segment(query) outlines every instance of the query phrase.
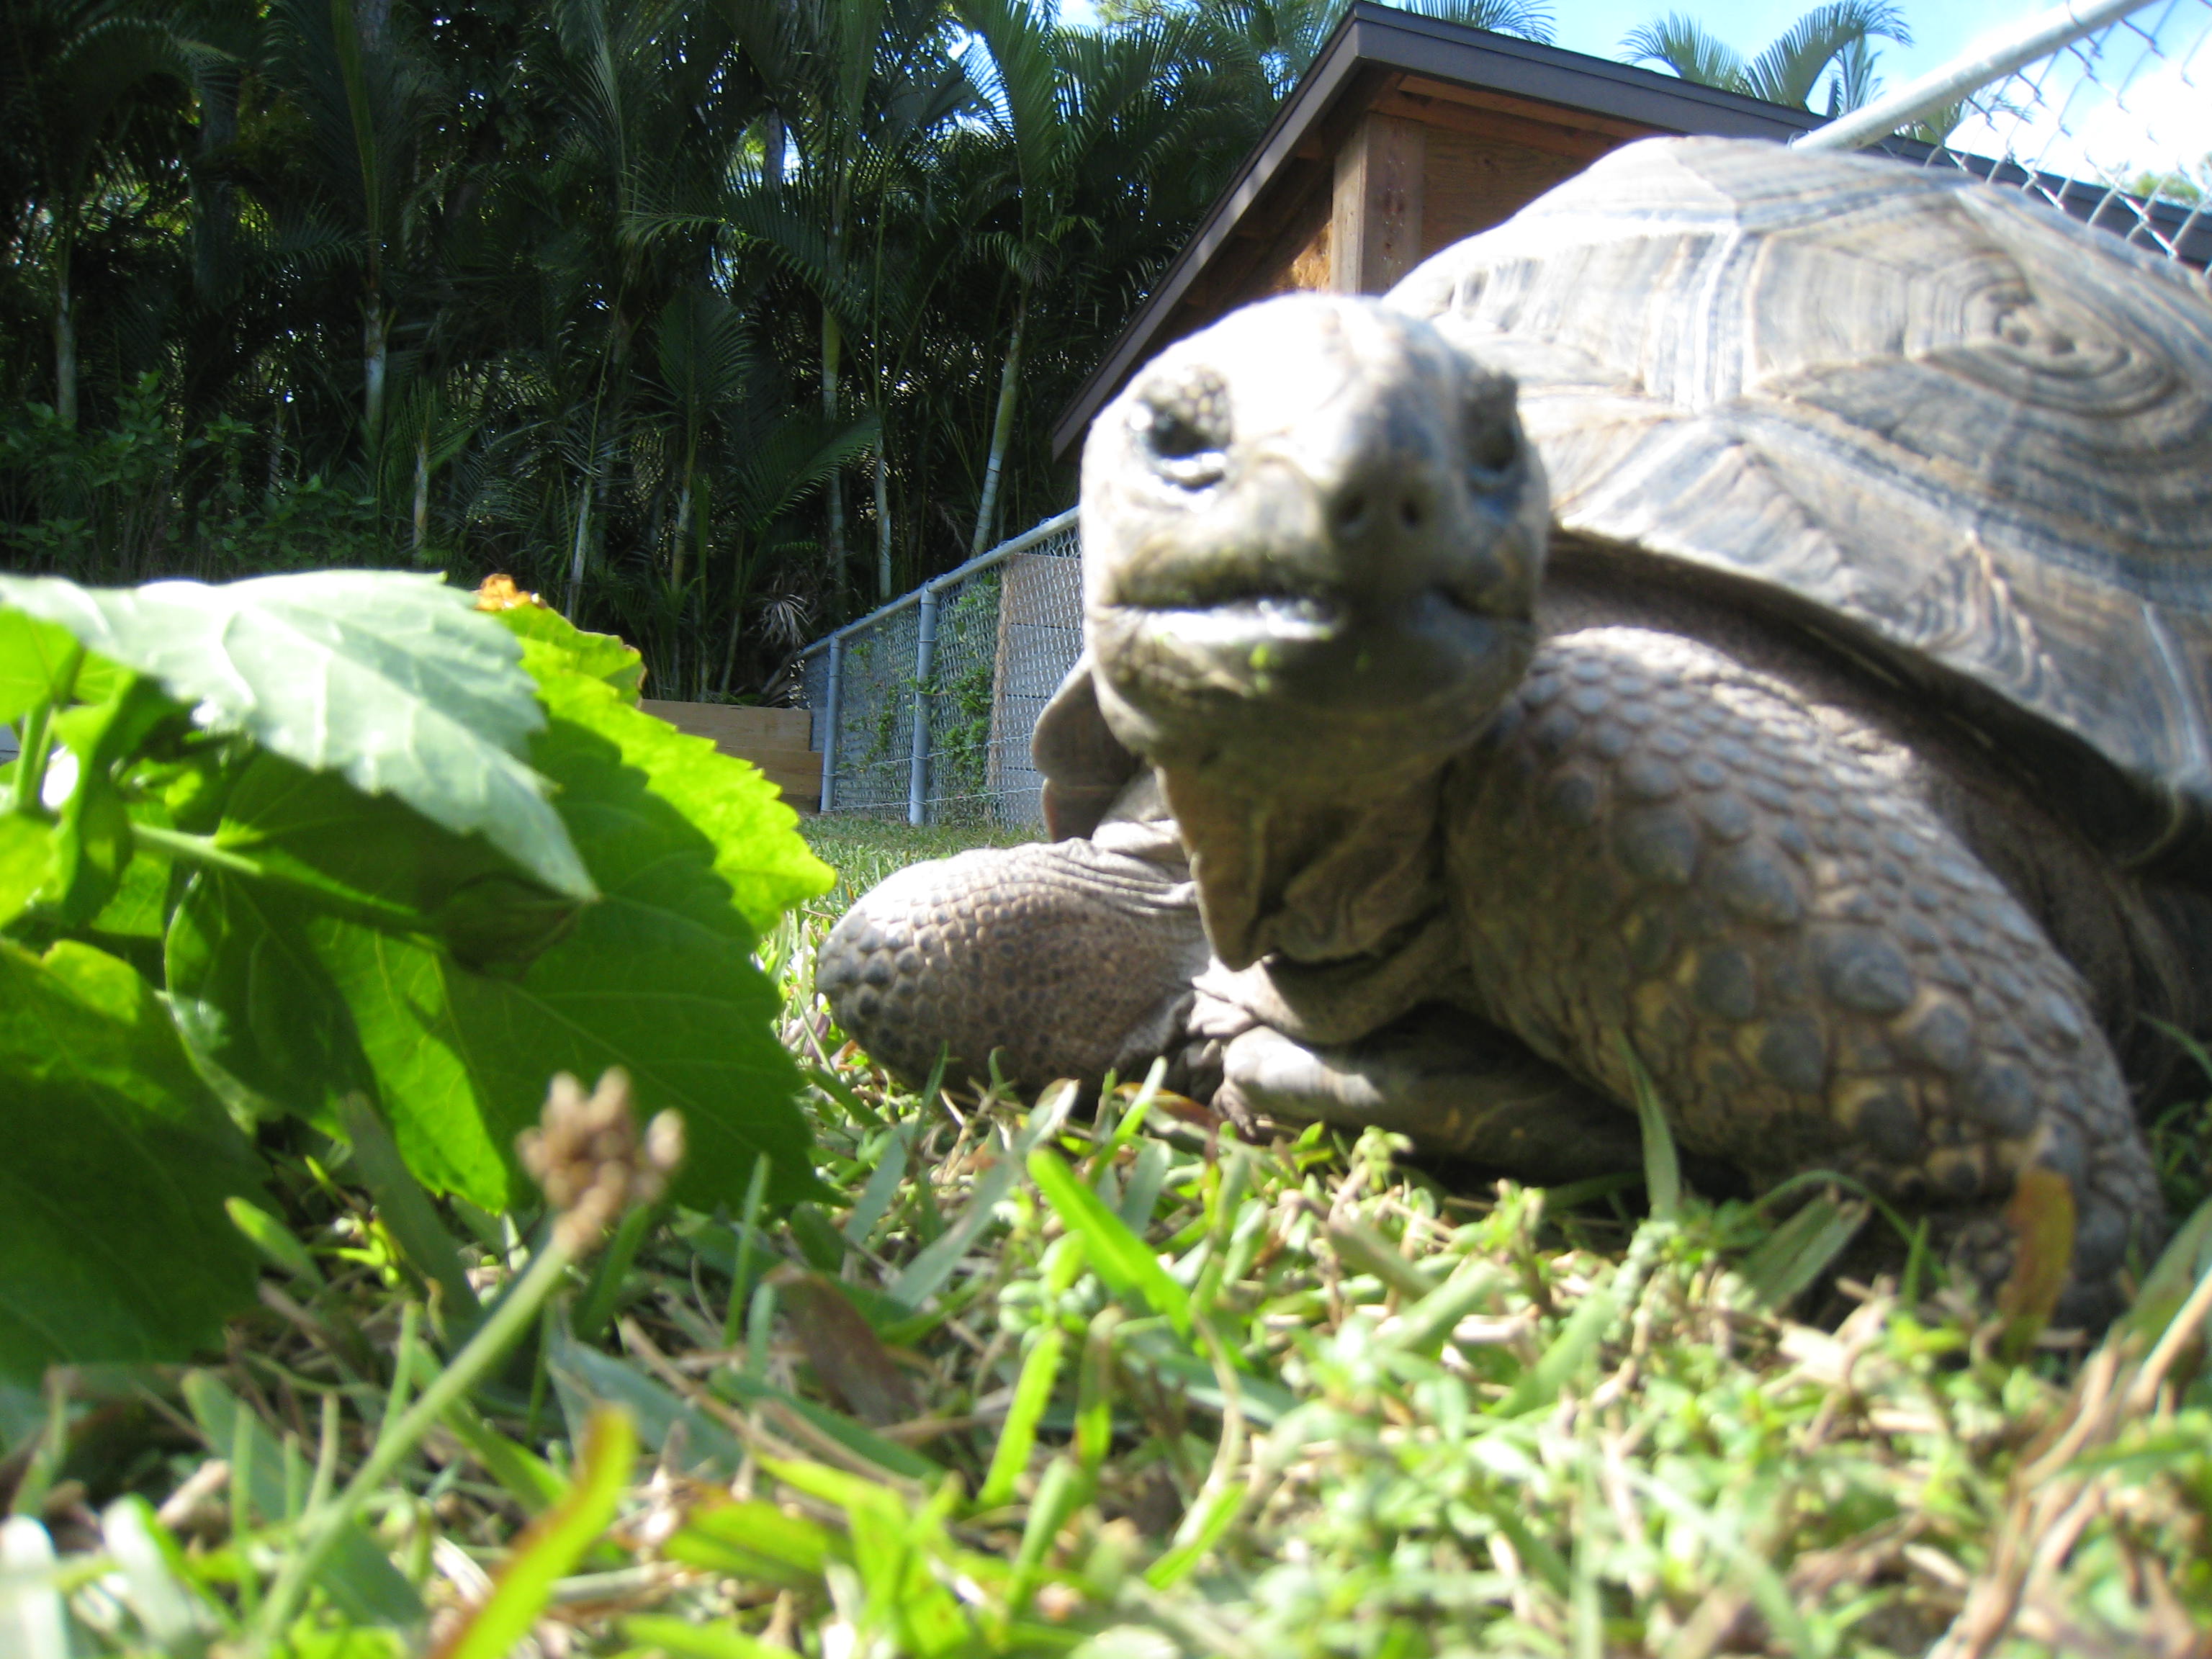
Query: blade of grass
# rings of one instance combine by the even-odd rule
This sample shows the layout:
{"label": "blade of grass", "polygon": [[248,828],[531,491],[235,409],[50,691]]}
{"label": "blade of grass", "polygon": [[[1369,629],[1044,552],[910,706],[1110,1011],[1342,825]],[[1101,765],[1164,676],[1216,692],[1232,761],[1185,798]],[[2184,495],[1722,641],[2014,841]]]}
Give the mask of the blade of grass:
{"label": "blade of grass", "polygon": [[286,1273],[319,1290],[324,1285],[325,1279],[307,1250],[289,1229],[266,1211],[242,1198],[234,1197],[225,1200],[225,1208],[234,1225],[270,1261]]}
{"label": "blade of grass", "polygon": [[1069,1231],[1081,1243],[1094,1271],[1117,1294],[1137,1297],[1170,1322],[1179,1334],[1188,1336],[1193,1325],[1189,1294],[1170,1277],[1143,1241],[1077,1178],[1067,1164],[1049,1149],[1040,1147],[1029,1154],[1028,1167],[1031,1177]]}
{"label": "blade of grass", "polygon": [[[265,1523],[287,1519],[287,1493],[282,1452],[274,1437],[214,1374],[198,1370],[186,1374],[181,1385],[187,1408],[213,1448],[231,1456],[234,1501],[242,1510],[256,1511]],[[424,1616],[416,1592],[363,1528],[349,1524],[337,1529],[325,1564],[313,1580],[341,1613],[360,1623],[409,1626]]]}
{"label": "blade of grass", "polygon": [[574,1245],[557,1229],[526,1271],[477,1326],[465,1344],[398,1424],[383,1426],[374,1446],[332,1503],[302,1518],[302,1535],[278,1572],[256,1625],[252,1650],[266,1653],[281,1640],[304,1595],[356,1516],[453,1401],[466,1395],[528,1328],[574,1259]]}
{"label": "blade of grass", "polygon": [[1402,1312],[1389,1334],[1386,1345],[1409,1352],[1434,1355],[1440,1350],[1461,1320],[1494,1300],[1508,1282],[1504,1272],[1488,1260],[1468,1258],[1446,1281]]}
{"label": "blade of grass", "polygon": [[766,1153],[757,1157],[749,1182],[738,1236],[738,1243],[731,1292],[724,1322],[723,1340],[726,1347],[736,1347],[744,1328],[744,1312],[751,1292],[751,1270],[758,1237],[758,1223],[770,1165]]}
{"label": "blade of grass", "polygon": [[1835,1261],[1863,1224],[1870,1211],[1863,1202],[1840,1202],[1825,1194],[1814,1197],[1790,1216],[1744,1258],[1738,1272],[1761,1306],[1772,1310],[1784,1309]]}
{"label": "blade of grass", "polygon": [[1039,1424],[1057,1382],[1066,1341],[1066,1333],[1055,1325],[1042,1329],[1024,1359],[988,1473],[975,1500],[977,1509],[992,1509],[1012,1500],[1018,1477],[1026,1470]]}
{"label": "blade of grass", "polygon": [[491,1594],[435,1651],[435,1659],[505,1659],[550,1603],[554,1583],[569,1571],[586,1550],[606,1531],[634,1469],[637,1453],[636,1436],[626,1413],[604,1407],[593,1413],[582,1448],[577,1477],[564,1498],[526,1528],[496,1577]]}
{"label": "blade of grass", "polygon": [[967,1206],[935,1241],[914,1258],[885,1287],[888,1296],[915,1310],[949,1278],[975,1238],[991,1223],[996,1207],[1012,1187],[1028,1152],[1057,1130],[1074,1105],[1079,1089],[1073,1081],[1061,1081],[1045,1090],[1019,1132],[1000,1149],[999,1161],[978,1180]]}
{"label": "blade of grass", "polygon": [[69,1659],[70,1645],[64,1601],[51,1580],[57,1562],[51,1540],[41,1522],[28,1516],[13,1516],[0,1522],[0,1650],[26,1659]]}
{"label": "blade of grass", "polygon": [[1358,1219],[1347,1216],[1329,1221],[1326,1235],[1341,1262],[1354,1272],[1371,1274],[1402,1297],[1416,1300],[1426,1297],[1437,1287],[1437,1282],[1417,1268],[1387,1239]]}
{"label": "blade of grass", "polygon": [[1093,1317],[1087,1332],[1079,1365],[1073,1445],[1079,1462],[1086,1472],[1094,1474],[1103,1466],[1111,1449],[1113,1435],[1113,1385],[1118,1329],[1126,1316],[1120,1308],[1109,1305]]}
{"label": "blade of grass", "polygon": [[1655,1218],[1671,1221],[1679,1218],[1682,1190],[1678,1152],[1656,1086],[1625,1033],[1616,1040],[1630,1075],[1642,1134],[1644,1161],[1650,1212]]}
{"label": "blade of grass", "polygon": [[1139,1150],[1116,1211],[1126,1225],[1139,1234],[1149,1225],[1171,1168],[1171,1152],[1166,1143],[1151,1139]]}
{"label": "blade of grass", "polygon": [[729,1625],[708,1626],[665,1614],[635,1614],[620,1620],[621,1634],[639,1646],[629,1650],[641,1658],[656,1651],[675,1659],[790,1659],[790,1649],[759,1641]]}
{"label": "blade of grass", "polygon": [[660,1205],[638,1206],[624,1213],[596,1264],[592,1276],[573,1317],[573,1328],[579,1340],[598,1341],[615,1314],[624,1281],[647,1236],[663,1217]]}
{"label": "blade of grass", "polygon": [[841,1232],[848,1246],[863,1248],[896,1195],[908,1168],[910,1128],[902,1125],[888,1138],[880,1160],[847,1218]]}
{"label": "blade of grass", "polygon": [[1178,1528],[1170,1548],[1145,1570],[1144,1581],[1157,1591],[1172,1589],[1195,1570],[1226,1533],[1242,1510],[1250,1491],[1237,1474],[1244,1461],[1246,1433],[1240,1381],[1228,1353],[1210,1324],[1200,1323],[1198,1330],[1224,1398],[1222,1432],[1207,1477],[1196,1501]]}

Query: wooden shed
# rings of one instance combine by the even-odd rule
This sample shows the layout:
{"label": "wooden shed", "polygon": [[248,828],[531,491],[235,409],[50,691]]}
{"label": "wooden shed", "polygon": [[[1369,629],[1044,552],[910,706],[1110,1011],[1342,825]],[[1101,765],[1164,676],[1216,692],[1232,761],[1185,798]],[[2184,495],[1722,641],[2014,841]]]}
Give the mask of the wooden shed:
{"label": "wooden shed", "polygon": [[[1346,15],[1242,169],[1053,428],[1054,454],[1067,456],[1128,375],[1166,346],[1243,304],[1292,289],[1382,294],[1429,254],[1495,224],[1608,150],[1639,137],[1671,133],[1787,140],[1826,118],[1644,70],[1358,0]],[[2148,204],[2097,185],[2040,175],[2039,191],[2072,215],[2149,245],[2173,247],[2185,263],[2201,270],[2212,252],[2212,225],[2166,203]],[[2028,177],[2017,167],[1965,156],[1967,170],[2018,184]],[[1892,139],[1883,147],[1916,161],[1929,154],[1923,146]]]}

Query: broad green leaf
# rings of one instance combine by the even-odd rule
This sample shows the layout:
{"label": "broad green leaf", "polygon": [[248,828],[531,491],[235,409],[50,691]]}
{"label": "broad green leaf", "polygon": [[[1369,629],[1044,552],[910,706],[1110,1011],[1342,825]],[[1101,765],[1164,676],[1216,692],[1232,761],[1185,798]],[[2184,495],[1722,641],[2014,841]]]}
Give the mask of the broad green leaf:
{"label": "broad green leaf", "polygon": [[48,1364],[112,1360],[177,1360],[217,1340],[223,1316],[251,1304],[256,1257],[224,1212],[224,1200],[253,1194],[258,1170],[250,1149],[193,1072],[160,998],[128,964],[73,941],[58,944],[42,959],[0,941],[0,1133],[9,1147],[0,1176],[0,1374],[35,1379]]}
{"label": "broad green leaf", "polygon": [[604,738],[618,749],[623,764],[641,773],[646,785],[713,846],[712,870],[728,887],[729,901],[756,937],[772,927],[788,907],[830,890],[836,873],[811,853],[796,830],[797,813],[755,767],[720,753],[713,744],[624,703],[617,693],[598,682],[567,673],[542,681],[540,696],[556,725],[532,753],[540,768],[563,782],[561,810],[580,844],[588,830],[579,816],[599,809],[556,769],[561,761],[556,726],[563,721]]}
{"label": "broad green leaf", "polygon": [[293,1113],[337,1134],[337,1103],[351,1092],[373,1093],[376,1083],[337,978],[313,948],[307,931],[310,917],[293,892],[219,871],[204,870],[191,876],[164,939],[167,980],[176,1028],[200,1071],[234,1109],[264,1118]]}
{"label": "broad green leaf", "polygon": [[366,794],[392,794],[434,822],[462,835],[479,831],[545,885],[579,896],[591,896],[591,880],[523,753],[543,720],[513,635],[435,578],[396,572],[315,571],[213,586],[172,580],[126,590],[87,589],[58,578],[0,576],[0,601],[66,628],[91,650],[157,680],[210,730],[245,732],[264,748],[308,769],[338,772]]}
{"label": "broad green leaf", "polygon": [[706,1209],[738,1203],[757,1156],[770,1158],[770,1195],[782,1202],[811,1192],[808,1128],[795,1103],[798,1073],[770,1029],[778,1000],[742,939],[717,934],[642,872],[620,883],[603,876],[606,897],[584,913],[574,933],[513,981],[469,971],[434,949],[342,921],[311,923],[310,941],[349,1008],[399,1146],[419,1179],[489,1209],[506,1208],[522,1188],[511,1154],[515,1135],[537,1121],[550,1074],[564,1070],[589,1081],[615,1064],[629,1071],[642,1116],[674,1106],[684,1115],[689,1151],[673,1191],[682,1201]]}
{"label": "broad green leaf", "polygon": [[[770,1196],[785,1203],[811,1192],[810,1127],[796,1103],[799,1074],[773,1033],[778,994],[751,958],[756,933],[719,869],[727,848],[708,831],[729,823],[711,814],[704,829],[659,790],[660,723],[626,708],[606,687],[568,676],[550,689],[554,718],[532,750],[538,768],[560,785],[560,809],[602,893],[568,935],[513,979],[472,972],[432,947],[340,921],[311,922],[309,939],[349,1006],[398,1143],[423,1182],[496,1210],[515,1192],[514,1136],[538,1119],[550,1075],[565,1070],[589,1082],[616,1064],[629,1071],[641,1116],[674,1107],[684,1115],[689,1152],[673,1189],[681,1200],[707,1210],[740,1200],[757,1155],[771,1159]],[[605,726],[611,737],[569,714],[572,708]],[[647,756],[647,766],[632,762],[633,739]]]}
{"label": "broad green leaf", "polygon": [[53,856],[52,829],[46,823],[30,817],[8,813],[0,815],[0,927],[3,927],[20,915],[50,878]]}
{"label": "broad green leaf", "polygon": [[118,771],[156,727],[179,714],[178,705],[150,682],[132,676],[118,687],[115,696],[102,702],[76,706],[57,714],[53,731],[75,763],[76,781],[60,810],[53,839],[54,856],[51,882],[38,897],[66,927],[80,927],[95,918],[117,895],[135,850],[131,819],[118,781]]}
{"label": "broad green leaf", "polygon": [[626,704],[635,706],[641,695],[645,672],[641,653],[617,637],[580,630],[557,611],[541,605],[523,603],[495,612],[495,618],[522,641],[524,668],[541,684],[555,675],[569,672],[608,684]]}
{"label": "broad green leaf", "polygon": [[63,680],[69,672],[70,659],[79,647],[67,630],[21,612],[0,605],[0,723],[12,722],[30,709],[66,694]]}
{"label": "broad green leaf", "polygon": [[441,945],[460,963],[514,971],[573,921],[576,902],[527,880],[482,838],[455,836],[387,798],[364,797],[341,780],[264,754],[254,758],[231,792],[213,839],[216,850],[264,872],[258,878],[227,869],[201,869],[189,882],[167,933],[167,981],[181,1030],[197,1060],[234,1105],[260,1115],[297,1111],[337,1133],[334,1104],[349,1093],[374,1091],[374,1077],[362,1053],[352,1016],[307,934],[317,917],[340,917]]}
{"label": "broad green leaf", "polygon": [[331,774],[311,772],[275,757],[261,756],[250,764],[230,793],[214,838],[216,848],[259,868],[270,882],[296,890],[303,905],[387,930],[434,938],[469,967],[519,968],[571,925],[579,901],[532,882],[482,837],[454,836],[389,798],[366,797]]}
{"label": "broad green leaf", "polygon": [[93,702],[106,700],[121,683],[116,665],[83,651],[67,629],[0,604],[0,723],[11,723],[38,704],[76,698]]}
{"label": "broad green leaf", "polygon": [[[173,870],[168,858],[140,847],[125,869],[118,891],[88,926],[97,944],[108,938],[121,943],[152,942],[157,954],[154,970],[158,975],[158,949],[166,925],[165,911]],[[133,816],[142,823],[167,817],[157,805],[138,803]],[[103,944],[102,947],[122,955],[113,945]]]}

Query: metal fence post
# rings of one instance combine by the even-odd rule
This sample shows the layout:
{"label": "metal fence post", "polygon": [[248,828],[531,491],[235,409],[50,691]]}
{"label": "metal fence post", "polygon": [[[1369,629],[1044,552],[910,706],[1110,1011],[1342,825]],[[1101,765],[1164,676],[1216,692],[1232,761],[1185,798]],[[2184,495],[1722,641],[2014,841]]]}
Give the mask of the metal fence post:
{"label": "metal fence post", "polygon": [[915,687],[908,790],[908,818],[910,824],[920,826],[925,822],[929,732],[929,679],[932,675],[939,593],[934,586],[924,586],[920,602],[915,661]]}
{"label": "metal fence post", "polygon": [[826,653],[826,689],[822,748],[822,769],[817,812],[825,814],[832,811],[839,723],[842,634],[831,635]]}

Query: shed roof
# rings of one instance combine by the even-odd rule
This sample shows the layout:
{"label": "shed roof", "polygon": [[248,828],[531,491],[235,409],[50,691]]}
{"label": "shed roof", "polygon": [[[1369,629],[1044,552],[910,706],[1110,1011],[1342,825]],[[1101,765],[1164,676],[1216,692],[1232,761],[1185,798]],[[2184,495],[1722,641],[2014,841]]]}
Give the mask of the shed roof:
{"label": "shed roof", "polygon": [[1410,106],[1456,104],[1447,117],[1459,125],[1484,113],[1511,122],[1515,137],[1565,145],[1579,135],[1607,137],[1584,160],[1624,138],[1658,132],[1785,139],[1822,123],[1807,112],[1683,81],[1678,77],[1376,4],[1355,0],[1237,175],[1057,422],[1052,434],[1054,453],[1065,453],[1133,370],[1204,318],[1178,323],[1177,312],[1198,278],[1291,168],[1321,162],[1316,142],[1329,118],[1345,108],[1367,108],[1379,95],[1407,114]]}

